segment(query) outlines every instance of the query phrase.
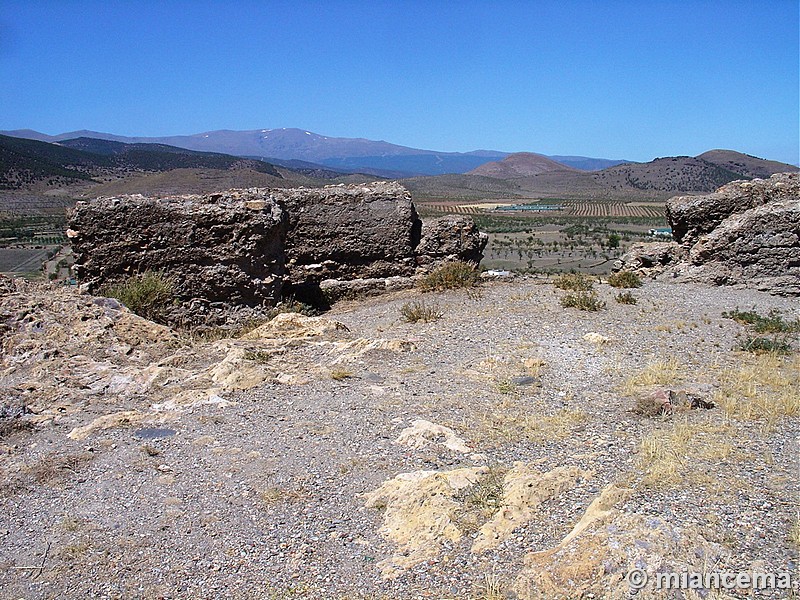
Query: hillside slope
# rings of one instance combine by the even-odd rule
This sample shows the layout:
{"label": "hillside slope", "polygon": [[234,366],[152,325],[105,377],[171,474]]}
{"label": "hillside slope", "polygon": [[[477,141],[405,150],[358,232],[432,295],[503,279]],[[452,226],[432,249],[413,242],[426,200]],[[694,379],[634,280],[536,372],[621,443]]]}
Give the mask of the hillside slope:
{"label": "hillside slope", "polygon": [[689,157],[658,158],[648,163],[626,164],[609,168],[594,174],[593,177],[597,182],[615,189],[649,190],[674,193],[681,192],[710,192],[733,180],[751,178],[741,173],[735,172],[699,158]]}
{"label": "hillside slope", "polygon": [[[464,173],[488,162],[501,159],[510,153],[491,150],[477,150],[466,152],[447,152],[422,149],[362,138],[346,138],[322,135],[298,128],[282,128],[239,131],[229,130],[209,131],[191,135],[152,137],[129,137],[106,133],[82,130],[52,136],[27,129],[0,132],[12,136],[53,142],[80,137],[84,137],[129,143],[158,143],[190,149],[235,155],[286,160],[300,160],[324,165],[336,169],[371,173],[381,176],[394,178],[407,176]],[[580,170],[595,170],[617,164],[624,161],[578,156],[561,156],[551,158]]]}
{"label": "hillside slope", "polygon": [[260,160],[247,159],[215,153],[203,153],[164,145],[142,144],[131,144],[86,138],[80,138],[53,143],[4,136],[0,136],[0,189],[26,189],[37,184],[56,185],[83,180],[89,181],[98,176],[125,176],[133,172],[162,172],[182,169],[249,170],[279,179],[284,176],[272,165]]}
{"label": "hillside slope", "polygon": [[731,150],[715,149],[699,155],[696,158],[715,164],[727,170],[738,173],[751,178],[767,178],[773,174],[781,172],[792,172],[800,170],[797,167],[776,161],[767,160]]}

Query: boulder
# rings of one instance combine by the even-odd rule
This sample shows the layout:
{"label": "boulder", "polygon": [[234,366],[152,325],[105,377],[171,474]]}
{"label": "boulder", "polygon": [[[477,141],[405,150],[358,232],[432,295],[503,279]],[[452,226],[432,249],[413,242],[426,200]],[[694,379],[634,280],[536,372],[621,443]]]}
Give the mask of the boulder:
{"label": "boulder", "polygon": [[480,232],[471,218],[459,215],[448,215],[426,221],[422,224],[422,238],[416,249],[417,261],[418,265],[430,265],[450,261],[465,261],[477,264],[482,260],[484,250],[488,241],[488,235]]}
{"label": "boulder", "polygon": [[78,202],[69,221],[69,232],[76,262],[75,273],[89,291],[95,292],[106,284],[112,284],[147,271],[163,271],[172,277],[177,304],[166,318],[170,322],[206,324],[227,320],[233,308],[273,306],[280,298],[285,270],[284,242],[287,222],[285,210],[265,192],[257,190],[241,190],[202,196],[192,195],[151,198],[135,195]]}
{"label": "boulder", "polygon": [[652,243],[638,243],[631,245],[629,249],[613,266],[613,271],[632,271],[644,277],[653,277],[664,273],[667,268],[676,264],[687,257],[687,251],[676,242],[654,242]]}
{"label": "boulder", "polygon": [[672,228],[674,239],[688,248],[692,245],[704,234],[711,232],[724,220],[734,214],[775,201],[800,197],[800,173],[778,173],[767,179],[757,179],[750,181],[735,181],[723,186],[712,194],[697,196],[678,196],[668,200],[666,210],[668,219]]}

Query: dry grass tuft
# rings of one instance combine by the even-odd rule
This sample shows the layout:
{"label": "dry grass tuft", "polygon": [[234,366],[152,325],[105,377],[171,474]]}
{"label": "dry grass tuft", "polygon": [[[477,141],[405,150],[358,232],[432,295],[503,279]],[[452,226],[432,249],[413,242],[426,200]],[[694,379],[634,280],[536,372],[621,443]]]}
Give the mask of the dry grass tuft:
{"label": "dry grass tuft", "polygon": [[789,539],[791,543],[799,549],[800,549],[800,512],[798,512],[792,525],[789,531]]}
{"label": "dry grass tuft", "polygon": [[673,423],[671,427],[654,431],[641,440],[638,465],[645,474],[641,481],[645,486],[658,488],[687,486],[698,484],[719,486],[721,483],[707,474],[719,468],[719,463],[728,459],[734,454],[734,449],[730,442],[730,429],[724,426],[707,423],[690,423],[685,419]]}
{"label": "dry grass tuft", "polygon": [[286,489],[278,487],[270,487],[260,491],[259,496],[263,504],[270,506],[280,503],[295,502],[307,499],[310,494],[306,489]]}
{"label": "dry grass tuft", "polygon": [[56,482],[65,479],[72,474],[76,474],[79,470],[92,460],[93,454],[88,452],[63,454],[53,453],[43,458],[31,466],[26,469],[28,473],[36,483],[42,484]]}
{"label": "dry grass tuft", "polygon": [[624,292],[616,295],[615,298],[616,302],[620,304],[634,305],[637,304],[637,298],[630,292]]}
{"label": "dry grass tuft", "polygon": [[401,315],[406,322],[411,323],[415,323],[419,322],[426,323],[435,321],[441,318],[444,313],[435,305],[432,306],[426,305],[424,301],[413,301],[403,305],[400,310]]}
{"label": "dry grass tuft", "polygon": [[519,394],[507,394],[477,415],[472,425],[463,424],[477,444],[496,446],[523,438],[536,442],[542,442],[563,439],[570,435],[577,427],[587,422],[588,416],[585,412],[564,408],[550,415],[535,415],[530,413],[530,406],[520,400]]}
{"label": "dry grass tuft", "polygon": [[244,360],[250,361],[262,364],[269,362],[270,360],[276,353],[275,351],[259,350],[248,350],[244,352],[243,357]]}
{"label": "dry grass tuft", "polygon": [[566,308],[575,308],[584,311],[597,311],[603,309],[607,304],[598,298],[595,292],[578,291],[578,292],[566,294],[560,300],[561,305]]}
{"label": "dry grass tuft", "polygon": [[461,492],[456,498],[463,506],[455,517],[456,525],[467,534],[473,534],[500,509],[503,501],[505,477],[508,469],[501,466],[490,466],[487,474]]}
{"label": "dry grass tuft", "polygon": [[418,286],[422,291],[430,291],[454,289],[466,288],[470,288],[478,284],[480,280],[480,275],[474,264],[461,261],[455,261],[446,263],[434,270],[419,281]]}
{"label": "dry grass tuft", "polygon": [[640,277],[634,273],[629,271],[620,271],[620,272],[613,274],[608,277],[608,282],[612,287],[621,288],[638,288],[642,286],[642,282]]}
{"label": "dry grass tuft", "polygon": [[582,273],[568,273],[562,275],[554,280],[554,286],[563,290],[579,292],[587,292],[593,289],[593,279]]}
{"label": "dry grass tuft", "polygon": [[343,369],[335,369],[330,372],[330,377],[336,381],[341,381],[353,377],[353,372]]}
{"label": "dry grass tuft", "polygon": [[656,385],[665,385],[684,380],[684,371],[677,359],[673,357],[668,358],[651,362],[642,370],[628,377],[622,384],[622,393],[627,396],[634,396],[643,388]]}
{"label": "dry grass tuft", "polygon": [[503,600],[507,597],[505,593],[505,587],[498,576],[494,573],[490,574],[484,574],[484,581],[480,587],[479,594],[474,600]]}
{"label": "dry grass tuft", "polygon": [[726,418],[746,421],[762,421],[762,430],[771,431],[784,417],[792,417],[800,415],[800,356],[785,356],[774,354],[761,354],[755,355],[743,354],[743,363],[736,367],[723,370],[720,376],[720,387],[713,399],[725,412]]}
{"label": "dry grass tuft", "polygon": [[115,284],[102,287],[98,292],[98,294],[117,299],[131,311],[147,319],[157,322],[163,322],[168,308],[176,301],[174,278],[162,272],[147,271]]}

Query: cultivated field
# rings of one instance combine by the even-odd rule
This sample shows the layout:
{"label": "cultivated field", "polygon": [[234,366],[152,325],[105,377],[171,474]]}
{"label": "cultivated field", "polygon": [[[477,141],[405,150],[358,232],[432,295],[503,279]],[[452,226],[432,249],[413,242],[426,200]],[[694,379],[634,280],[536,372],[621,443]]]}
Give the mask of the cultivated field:
{"label": "cultivated field", "polygon": [[506,200],[490,200],[468,203],[457,201],[417,202],[421,207],[434,212],[470,215],[487,214],[509,216],[554,217],[594,217],[609,218],[622,217],[645,218],[657,220],[663,220],[665,203],[661,202],[597,202],[578,200],[558,200],[548,199],[545,204],[550,205],[557,204],[562,206],[562,210],[508,210],[510,206],[530,205],[535,206],[539,200],[521,200],[513,202]]}
{"label": "cultivated field", "polygon": [[[647,232],[652,228],[660,228],[666,225],[663,202],[638,201],[624,202],[593,202],[573,199],[521,200],[513,202],[503,199],[489,199],[479,202],[467,203],[460,201],[417,202],[418,209],[423,218],[446,214],[468,215],[474,219],[481,230],[490,234],[482,266],[487,269],[499,269],[533,273],[573,271],[601,274],[610,272],[613,262],[623,254],[633,242],[654,240]],[[508,207],[537,207],[555,207],[550,210],[523,209],[513,210]]]}

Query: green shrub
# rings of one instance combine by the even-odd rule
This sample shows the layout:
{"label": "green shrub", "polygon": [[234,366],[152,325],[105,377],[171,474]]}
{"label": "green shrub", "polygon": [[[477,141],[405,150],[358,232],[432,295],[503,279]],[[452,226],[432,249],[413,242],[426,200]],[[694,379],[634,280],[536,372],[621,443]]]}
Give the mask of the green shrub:
{"label": "green shrub", "polygon": [[479,281],[479,273],[473,264],[461,261],[447,262],[431,272],[418,282],[418,286],[422,291],[445,290],[450,289],[469,288],[475,286]]}
{"label": "green shrub", "polygon": [[593,280],[586,275],[581,273],[570,273],[559,276],[554,282],[555,287],[564,290],[580,292],[587,292],[593,289]]}
{"label": "green shrub", "polygon": [[409,323],[414,323],[421,322],[425,323],[437,320],[444,315],[436,306],[428,306],[422,301],[415,301],[404,304],[401,308],[400,312],[404,320]]}
{"label": "green shrub", "polygon": [[753,336],[749,335],[742,338],[739,343],[739,347],[741,350],[758,354],[765,353],[788,354],[792,352],[792,348],[790,344],[786,339],[782,339],[774,337]]}
{"label": "green shrub", "polygon": [[642,282],[640,277],[631,271],[620,271],[620,272],[613,274],[608,277],[608,282],[612,287],[621,288],[638,288],[642,286]]}
{"label": "green shrub", "polygon": [[597,311],[605,307],[605,302],[600,300],[594,291],[579,291],[578,292],[567,294],[560,300],[561,305],[566,308],[576,308],[585,311]]}
{"label": "green shrub", "polygon": [[141,274],[133,276],[119,283],[104,286],[98,291],[101,295],[117,299],[131,311],[144,318],[157,322],[163,322],[166,316],[167,308],[175,302],[175,294],[174,279],[161,272],[147,271]]}
{"label": "green shrub", "polygon": [[274,353],[269,351],[261,350],[247,350],[242,357],[246,360],[259,363],[266,363],[270,360]]}
{"label": "green shrub", "polygon": [[729,312],[723,312],[722,316],[736,321],[741,324],[749,325],[758,333],[793,333],[800,332],[800,319],[796,319],[792,321],[785,321],[781,315],[776,310],[772,310],[765,316],[754,311],[739,311],[738,308]]}
{"label": "green shrub", "polygon": [[787,354],[793,351],[792,345],[800,332],[800,319],[786,320],[775,309],[764,315],[760,314],[754,310],[750,311],[741,311],[737,309],[722,313],[723,317],[732,319],[760,335],[754,335],[750,333],[741,337],[738,345],[741,350],[757,353],[768,353]]}
{"label": "green shrub", "polygon": [[637,299],[632,293],[628,292],[624,292],[618,294],[615,298],[616,302],[622,304],[634,305],[637,303]]}

